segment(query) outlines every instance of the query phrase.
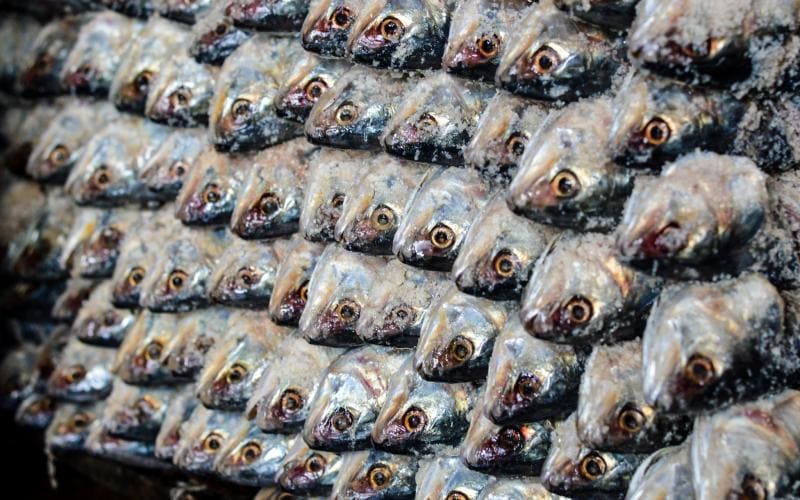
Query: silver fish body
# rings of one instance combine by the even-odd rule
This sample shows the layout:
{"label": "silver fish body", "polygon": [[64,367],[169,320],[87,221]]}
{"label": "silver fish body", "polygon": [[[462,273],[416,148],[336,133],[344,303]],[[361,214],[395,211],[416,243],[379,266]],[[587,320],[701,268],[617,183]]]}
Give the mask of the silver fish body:
{"label": "silver fish body", "polygon": [[111,391],[113,378],[111,370],[115,352],[111,349],[83,344],[76,337],[68,342],[47,382],[47,393],[56,398],[79,403],[95,401],[105,398]]}
{"label": "silver fish body", "polygon": [[281,325],[297,326],[308,299],[308,284],[320,256],[326,248],[324,244],[311,242],[296,234],[290,241],[290,245],[278,268],[276,277],[269,303],[269,316],[272,321]]}
{"label": "silver fish body", "polygon": [[111,347],[119,346],[135,320],[135,315],[132,311],[114,308],[111,304],[113,289],[112,283],[105,281],[93,290],[78,313],[72,326],[75,336],[83,342],[88,344]]}
{"label": "silver fish body", "polygon": [[309,0],[233,0],[226,9],[226,13],[233,19],[234,24],[245,28],[259,31],[282,32],[293,32],[299,30],[308,12],[309,6]]}
{"label": "silver fish body", "polygon": [[267,434],[262,432],[252,423],[243,419],[219,452],[214,462],[215,473],[227,481],[248,486],[259,486],[274,485],[275,474],[280,470],[280,466],[292,443],[300,437],[277,434]]}
{"label": "silver fish body", "polygon": [[193,379],[202,369],[206,360],[206,356],[217,342],[223,341],[233,310],[225,307],[212,307],[194,311],[180,316],[177,323],[174,334],[161,349],[160,361],[174,376],[186,379]]}
{"label": "silver fish body", "polygon": [[368,450],[344,454],[338,476],[334,485],[332,494],[333,498],[353,500],[380,499],[413,499],[416,486],[415,477],[418,467],[418,462],[415,457],[392,454],[378,450]]}
{"label": "silver fish body", "polygon": [[176,198],[184,183],[194,168],[195,162],[201,153],[205,143],[204,130],[198,129],[174,129],[167,137],[141,170],[140,176],[148,191],[148,198],[154,201],[168,202]]}
{"label": "silver fish body", "polygon": [[284,490],[294,494],[324,494],[329,493],[338,477],[343,461],[342,455],[334,453],[310,449],[302,438],[297,438],[292,444],[282,462],[280,468],[275,478],[275,482]]}
{"label": "silver fish body", "polygon": [[266,309],[268,305],[277,272],[278,265],[285,254],[287,243],[281,240],[262,244],[255,244],[236,239],[227,246],[216,265],[210,279],[209,295],[212,300],[217,303],[234,307],[243,307],[255,309]]}
{"label": "silver fish body", "polygon": [[416,477],[417,490],[414,499],[419,500],[443,500],[457,498],[476,498],[487,485],[493,480],[493,476],[480,473],[467,468],[457,456],[440,455],[429,460],[421,461]]}
{"label": "silver fish body", "polygon": [[305,53],[296,63],[294,67],[286,75],[279,89],[273,105],[278,116],[302,123],[307,119],[313,106],[325,92],[329,91],[339,79],[350,67],[346,62],[333,59],[325,59],[310,53]]}
{"label": "silver fish body", "polygon": [[182,382],[176,377],[161,362],[161,358],[164,347],[173,335],[178,319],[176,314],[157,314],[142,310],[138,315],[119,348],[115,351],[111,351],[115,356],[113,366],[113,371],[122,381],[132,385],[167,385]]}
{"label": "silver fish body", "polygon": [[191,34],[191,39],[189,47],[189,53],[199,63],[221,66],[228,56],[252,36],[250,31],[234,26],[233,20],[225,12],[230,2],[213,2],[210,6],[197,15]]}
{"label": "silver fish body", "polygon": [[689,462],[690,456],[690,447],[687,442],[681,445],[666,447],[656,451],[640,464],[630,482],[626,495],[626,500],[643,500],[655,498],[660,498],[667,500],[690,499],[694,498],[694,491],[692,481],[692,470]]}
{"label": "silver fish body", "polygon": [[216,68],[198,63],[186,53],[174,54],[161,65],[157,77],[151,82],[143,114],[153,121],[175,127],[196,127],[208,124],[210,102],[213,95],[216,79],[219,72]]}
{"label": "silver fish body", "polygon": [[243,421],[241,414],[237,412],[228,412],[208,409],[201,405],[197,405],[192,412],[191,416],[180,426],[180,438],[172,459],[174,464],[180,469],[190,472],[203,475],[213,475],[215,462],[221,454],[223,447],[228,444]]}

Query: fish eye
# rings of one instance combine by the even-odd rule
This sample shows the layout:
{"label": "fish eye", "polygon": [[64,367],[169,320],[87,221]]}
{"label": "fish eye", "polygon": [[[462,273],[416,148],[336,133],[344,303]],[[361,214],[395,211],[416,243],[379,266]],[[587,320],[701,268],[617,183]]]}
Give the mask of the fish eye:
{"label": "fish eye", "polygon": [[578,192],[580,188],[580,183],[576,175],[569,170],[563,170],[556,175],[551,182],[551,188],[554,195],[558,198],[570,198],[575,196]]}
{"label": "fish eye", "polygon": [[446,500],[471,500],[469,496],[459,491],[456,490],[449,492],[445,499]]}
{"label": "fish eye", "polygon": [[156,340],[154,340],[147,344],[144,350],[145,357],[152,361],[158,361],[162,353],[163,347],[162,343]]}
{"label": "fish eye", "polygon": [[350,428],[353,424],[353,417],[352,413],[348,410],[344,408],[340,408],[335,412],[331,418],[331,422],[335,430],[339,432],[343,432]]}
{"label": "fish eye", "polygon": [[92,177],[92,181],[96,186],[101,187],[105,186],[111,183],[111,179],[110,170],[106,165],[100,165],[95,171]]}
{"label": "fish eye", "polygon": [[261,212],[266,215],[271,215],[279,211],[280,207],[280,198],[274,193],[269,192],[262,195],[259,201],[258,207]]}
{"label": "fish eye", "polygon": [[382,36],[387,40],[392,42],[396,42],[404,35],[405,28],[402,22],[396,18],[390,16],[381,21],[379,28]]}
{"label": "fish eye", "polygon": [[338,194],[335,194],[331,201],[331,206],[336,209],[341,209],[345,201],[345,195],[340,193],[336,193]]}
{"label": "fish eye", "polygon": [[305,95],[308,100],[315,103],[325,90],[327,90],[328,86],[325,81],[320,78],[314,78],[307,83],[304,89]]}
{"label": "fish eye", "polygon": [[569,319],[573,324],[580,325],[589,321],[593,314],[593,310],[592,303],[587,299],[581,296],[575,296],[566,304],[566,311]]}
{"label": "fish eye", "polygon": [[221,36],[226,34],[228,30],[228,25],[224,23],[221,23],[216,26],[214,31],[217,35]]}
{"label": "fish eye", "polygon": [[498,431],[498,441],[502,446],[508,450],[515,451],[522,447],[524,439],[522,432],[516,426],[505,426]]}
{"label": "fish eye", "polygon": [[243,447],[241,452],[241,456],[243,460],[246,464],[251,464],[257,460],[262,452],[262,448],[256,441],[252,441]]}
{"label": "fish eye", "polygon": [[287,413],[294,413],[302,409],[304,405],[304,397],[297,391],[292,389],[288,389],[283,392],[280,401],[281,409]]}
{"label": "fish eye", "polygon": [[49,162],[54,166],[59,167],[65,165],[68,161],[70,157],[70,151],[65,145],[57,144],[50,153],[48,157]]}
{"label": "fish eye", "polygon": [[399,305],[392,310],[391,315],[398,319],[398,320],[402,322],[406,322],[411,323],[415,318],[415,314],[412,308],[408,306],[404,305]]}
{"label": "fish eye", "polygon": [[110,226],[102,230],[100,234],[100,239],[103,244],[110,245],[116,243],[122,237],[122,233],[116,227]]}
{"label": "fish eye", "polygon": [[86,374],[86,371],[84,366],[80,364],[76,364],[69,367],[65,373],[64,378],[67,383],[72,384],[83,380]]}
{"label": "fish eye", "polygon": [[561,57],[556,50],[551,47],[545,45],[535,52],[533,56],[533,66],[534,72],[540,75],[548,75],[554,71],[561,62]]}
{"label": "fish eye", "polygon": [[515,387],[515,393],[525,400],[531,400],[537,395],[541,388],[542,384],[538,377],[526,374],[519,377],[516,382]]}
{"label": "fish eye", "polygon": [[605,460],[600,455],[595,452],[591,452],[582,459],[580,463],[579,470],[581,476],[588,481],[595,481],[606,473],[607,466]]}
{"label": "fish eye", "polygon": [[133,81],[133,84],[135,88],[140,94],[144,94],[148,91],[149,85],[152,80],[153,74],[150,70],[144,70],[137,74]]}
{"label": "fish eye", "polygon": [[245,286],[250,287],[256,282],[258,278],[256,272],[251,268],[247,267],[239,270],[238,274],[238,278]]}
{"label": "fish eye", "polygon": [[299,290],[298,294],[300,298],[304,303],[307,302],[308,298],[308,283],[306,280],[301,286]]}
{"label": "fish eye", "polygon": [[383,231],[387,230],[394,226],[395,222],[395,213],[391,208],[381,205],[373,211],[370,217],[370,222],[373,227],[378,230]]}
{"label": "fish eye", "polygon": [[518,132],[514,132],[505,143],[507,153],[511,156],[517,158],[521,157],[525,150],[526,145],[528,138],[526,134]]}
{"label": "fish eye", "polygon": [[239,98],[234,101],[231,107],[231,111],[236,121],[242,121],[248,118],[252,113],[252,103],[249,99]]}
{"label": "fish eye", "polygon": [[372,466],[368,472],[368,479],[371,487],[375,490],[381,490],[385,488],[390,484],[392,477],[391,469],[387,466],[379,463]]}
{"label": "fish eye", "polygon": [[206,436],[202,443],[203,450],[209,454],[214,454],[221,448],[224,437],[220,434],[215,432],[212,432]]}
{"label": "fish eye", "polygon": [[168,287],[171,291],[176,292],[180,290],[185,284],[188,278],[188,274],[181,270],[175,270],[170,273],[168,280]]}
{"label": "fish eye", "polygon": [[179,160],[170,165],[170,170],[171,174],[175,177],[182,177],[186,172],[189,166],[184,162]]}
{"label": "fish eye", "polygon": [[516,273],[518,264],[518,259],[514,253],[509,250],[505,249],[499,252],[494,258],[492,264],[494,270],[497,275],[503,278],[510,278]]}
{"label": "fish eye", "polygon": [[333,12],[329,18],[333,26],[339,29],[345,29],[349,27],[352,21],[351,18],[351,14],[350,10],[346,7],[339,7]]}
{"label": "fish eye", "polygon": [[210,183],[205,189],[203,193],[203,197],[204,201],[208,204],[213,204],[219,202],[222,198],[221,188],[215,183]]}
{"label": "fish eye", "polygon": [[141,267],[135,267],[129,271],[127,279],[128,284],[132,286],[136,286],[140,284],[143,280],[145,276],[145,270]]}
{"label": "fish eye", "polygon": [[173,92],[169,97],[169,101],[172,106],[176,108],[186,106],[190,101],[192,96],[192,92],[188,88],[182,87]]}
{"label": "fish eye", "polygon": [[349,102],[346,102],[337,108],[335,115],[336,122],[339,124],[344,126],[353,123],[356,119],[358,115],[358,110],[356,106]]}
{"label": "fish eye", "polygon": [[73,415],[70,421],[72,427],[76,429],[80,429],[84,428],[90,424],[92,420],[91,416],[83,412],[80,412]]}
{"label": "fish eye", "polygon": [[646,422],[644,414],[637,408],[631,405],[626,405],[620,412],[617,419],[617,424],[620,429],[632,434],[640,432],[643,428]]}
{"label": "fish eye", "polygon": [[704,387],[712,381],[715,375],[714,364],[709,358],[699,354],[695,354],[690,357],[685,367],[684,372],[686,378],[693,384],[699,387]]}
{"label": "fish eye", "polygon": [[489,59],[498,54],[500,42],[496,35],[484,35],[478,39],[476,44],[480,55],[485,59]]}
{"label": "fish eye", "polygon": [[647,144],[651,146],[659,146],[665,143],[670,139],[671,131],[669,124],[662,119],[657,117],[650,120],[646,125],[644,129],[644,139]]}
{"label": "fish eye", "polygon": [[326,459],[322,456],[314,452],[305,462],[305,469],[310,473],[314,474],[318,474],[322,472],[325,468],[327,463]]}
{"label": "fish eye", "polygon": [[235,363],[228,370],[226,375],[226,379],[229,384],[237,384],[243,381],[247,375],[248,371],[247,367],[240,363]]}
{"label": "fish eye", "polygon": [[767,498],[767,491],[762,481],[750,474],[746,474],[741,484],[742,496],[743,500],[763,500]]}
{"label": "fish eye", "polygon": [[460,335],[451,340],[448,346],[448,352],[453,360],[459,365],[465,362],[473,355],[474,349],[473,343],[468,339]]}
{"label": "fish eye", "polygon": [[423,410],[413,407],[406,411],[403,417],[403,427],[409,432],[418,432],[424,429],[427,423],[427,416]]}
{"label": "fish eye", "polygon": [[104,326],[109,327],[113,326],[116,322],[116,315],[112,312],[108,312],[104,315],[103,320],[103,322]]}
{"label": "fish eye", "polygon": [[360,305],[352,300],[344,299],[337,306],[335,310],[337,317],[346,323],[351,323],[357,320],[360,314]]}
{"label": "fish eye", "polygon": [[437,248],[443,250],[447,249],[453,246],[455,242],[455,234],[453,230],[444,224],[439,224],[432,229],[430,233],[430,242]]}
{"label": "fish eye", "polygon": [[437,127],[438,123],[436,119],[432,114],[428,113],[424,113],[417,119],[417,128],[423,131],[429,132]]}

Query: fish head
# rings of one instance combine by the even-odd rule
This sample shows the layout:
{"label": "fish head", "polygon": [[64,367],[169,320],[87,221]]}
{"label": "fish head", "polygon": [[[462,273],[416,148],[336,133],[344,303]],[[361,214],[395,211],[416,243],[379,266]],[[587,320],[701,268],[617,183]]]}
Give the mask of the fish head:
{"label": "fish head", "polygon": [[97,278],[110,277],[113,273],[121,250],[122,244],[127,235],[136,232],[139,218],[138,214],[134,211],[121,211],[112,213],[108,220],[103,221],[72,255],[73,271],[77,271],[80,276],[88,278]]}
{"label": "fish head", "polygon": [[318,242],[334,241],[335,227],[341,215],[348,193],[352,191],[357,169],[354,167],[358,160],[365,157],[366,153],[360,152],[356,155],[346,152],[321,150],[319,155],[315,155],[312,159],[308,175],[308,181],[304,188],[304,196],[299,223],[299,232],[307,240]]}
{"label": "fish head", "polygon": [[303,440],[299,438],[294,440],[285,457],[276,476],[276,481],[282,489],[294,493],[305,494],[325,491],[329,489],[337,478],[342,465],[343,460],[341,455],[320,450],[311,450]]}
{"label": "fish head", "polygon": [[[493,4],[484,0],[473,0],[460,3],[453,12],[447,44],[441,64],[446,71],[470,78],[476,78],[492,81],[509,38],[509,13],[518,14],[517,8],[511,1],[506,4]],[[510,11],[507,15],[506,10]]]}
{"label": "fish head", "polygon": [[148,312],[142,312],[138,316],[129,330],[116,353],[113,370],[118,377],[127,383],[137,385],[160,384],[174,382],[173,378],[161,361],[163,350],[175,332],[177,321],[176,315],[153,314]]}
{"label": "fish head", "polygon": [[286,0],[278,2],[271,0],[239,0],[229,3],[225,10],[226,15],[231,17],[236,25],[263,31],[292,32],[299,29],[309,9],[309,0]]}
{"label": "fish head", "polygon": [[690,467],[689,446],[687,442],[681,445],[664,447],[650,455],[639,467],[630,482],[628,490],[632,498],[639,499],[651,494],[668,495],[694,495]]}
{"label": "fish head", "polygon": [[342,62],[322,59],[310,53],[306,53],[302,57],[290,71],[279,89],[274,101],[274,105],[277,115],[283,118],[305,123],[313,106],[325,92],[332,88],[340,76],[348,69],[346,64]]}
{"label": "fish head", "polygon": [[229,481],[239,484],[253,486],[258,486],[262,484],[265,478],[273,478],[280,471],[280,465],[287,453],[288,448],[295,437],[276,434],[268,434],[261,432],[259,428],[244,419],[234,432],[217,455],[214,461],[214,469],[216,473]]}
{"label": "fish head", "polygon": [[117,264],[112,279],[113,286],[112,303],[115,307],[126,308],[138,308],[143,282],[147,276],[148,268],[153,271],[151,267],[152,260],[143,244],[140,233],[128,238],[123,244]]}
{"label": "fish head", "polygon": [[22,93],[30,96],[60,94],[64,91],[61,85],[60,74],[69,55],[77,40],[80,30],[89,20],[90,16],[71,16],[64,18],[58,18],[48,23],[41,29],[21,62],[20,70],[19,83]]}
{"label": "fish head", "polygon": [[76,450],[81,449],[93,423],[102,417],[102,402],[80,405],[72,403],[62,403],[55,412],[51,423],[44,434],[47,448],[59,450]]}
{"label": "fish head", "polygon": [[110,305],[111,287],[105,283],[93,291],[84,305],[79,311],[72,328],[77,338],[84,343],[103,346],[118,346],[135,320],[135,314],[130,310],[114,308]]}
{"label": "fish head", "polygon": [[186,225],[219,225],[227,223],[235,206],[237,195],[237,191],[241,186],[244,173],[244,162],[240,159],[231,157],[215,151],[207,146],[196,160],[183,184],[176,200],[176,217]]}
{"label": "fish head", "polygon": [[43,430],[49,426],[53,419],[58,406],[57,402],[47,395],[33,393],[21,402],[15,413],[15,421],[18,425]]}
{"label": "fish head", "polygon": [[334,57],[345,57],[347,52],[347,42],[356,19],[359,14],[363,0],[319,0],[311,3],[308,14],[303,23],[301,30],[301,42],[305,50],[325,56]]}
{"label": "fish head", "polygon": [[166,64],[162,65],[158,75],[152,82],[145,106],[145,114],[150,120],[167,125],[181,127],[192,127],[208,124],[209,104],[213,95],[216,77],[218,73],[218,69],[198,63],[187,55],[179,54],[172,57]]}
{"label": "fish head", "polygon": [[417,458],[410,456],[404,456],[377,450],[370,450],[346,454],[342,459],[339,474],[334,485],[332,494],[336,498],[346,499],[381,498],[394,498],[409,497],[415,493],[415,474],[417,470]]}
{"label": "fish head", "polygon": [[118,380],[115,385],[107,401],[102,421],[103,430],[113,436],[128,439],[151,439],[156,435],[164,417],[172,392],[159,389],[130,387]]}
{"label": "fish head", "polygon": [[160,361],[175,376],[181,378],[192,378],[203,368],[207,355],[227,330],[227,326],[231,311],[225,308],[211,308],[197,311],[182,317],[177,324],[175,333],[162,350]]}
{"label": "fish head", "polygon": [[226,58],[251,36],[248,31],[235,26],[232,19],[225,15],[224,9],[232,2],[215,2],[213,6],[199,18],[192,29],[192,35],[188,53],[199,63],[214,65],[222,65]]}
{"label": "fish head", "polygon": [[158,6],[159,13],[166,18],[189,24],[192,24],[213,6],[214,0],[161,0]]}
{"label": "fish head", "polygon": [[477,498],[481,492],[492,480],[491,476],[469,469],[458,456],[443,455],[420,462],[416,482],[417,490],[422,498],[459,500],[473,498]]}
{"label": "fish head", "polygon": [[233,437],[241,423],[241,415],[235,412],[227,412],[210,410],[198,404],[189,418],[181,427],[181,436],[173,461],[179,468],[195,473],[212,474],[214,467],[214,463],[222,453],[223,449]]}
{"label": "fish head", "polygon": [[149,191],[149,195],[165,202],[175,198],[193,169],[196,161],[202,152],[205,140],[202,133],[192,129],[177,129],[172,132],[142,168],[140,177]]}
{"label": "fish head", "polygon": [[104,397],[110,393],[113,379],[110,369],[114,355],[113,351],[100,347],[85,345],[74,339],[65,348],[47,382],[47,392],[57,398],[67,398],[71,401],[80,402],[93,401]]}
{"label": "fish head", "polygon": [[262,307],[268,304],[281,255],[272,245],[249,244],[242,240],[235,240],[225,251],[216,265],[210,280],[210,298],[216,302],[224,305],[252,307]]}
{"label": "fish head", "polygon": [[298,237],[287,250],[279,266],[269,303],[269,314],[272,321],[282,325],[297,325],[308,300],[309,282],[316,265],[317,261],[325,248],[322,244],[311,242]]}

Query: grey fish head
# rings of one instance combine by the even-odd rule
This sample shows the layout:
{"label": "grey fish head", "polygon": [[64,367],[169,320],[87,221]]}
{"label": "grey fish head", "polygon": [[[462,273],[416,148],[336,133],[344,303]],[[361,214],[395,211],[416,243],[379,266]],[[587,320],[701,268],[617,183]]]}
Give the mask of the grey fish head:
{"label": "grey fish head", "polygon": [[529,336],[517,318],[511,317],[496,340],[489,366],[483,405],[484,414],[497,424],[537,421],[546,418],[560,418],[575,407],[585,359],[584,355],[568,345],[556,344]]}
{"label": "grey fish head", "polygon": [[293,32],[300,29],[309,9],[309,0],[235,0],[226,7],[225,13],[231,17],[235,25],[248,29],[277,32]]}
{"label": "grey fish head", "polygon": [[151,83],[145,106],[144,114],[152,121],[175,127],[196,127],[208,124],[210,102],[213,96],[216,78],[219,72],[216,68],[198,63],[186,54],[179,53],[173,55],[160,66],[158,75]]}
{"label": "grey fish head", "polygon": [[464,81],[443,72],[423,79],[405,93],[394,114],[387,124],[382,139],[383,147],[388,153],[411,160],[435,163],[446,165],[460,165],[464,163],[463,151],[474,131],[481,113],[486,103],[495,93],[494,89],[477,82]]}
{"label": "grey fish head", "polygon": [[483,473],[504,475],[511,474],[538,474],[549,450],[554,424],[548,420],[500,425],[494,423],[483,412],[479,406],[473,412],[469,429],[460,447],[460,455],[466,465],[472,469]]}
{"label": "grey fish head", "polygon": [[12,91],[17,84],[24,60],[37,35],[42,28],[40,21],[31,16],[20,13],[15,14],[9,13],[3,18],[0,30],[3,42],[7,48],[0,60],[0,86],[7,91]]}
{"label": "grey fish head", "polygon": [[392,252],[405,264],[432,270],[449,271],[462,246],[465,235],[478,211],[489,201],[489,189],[476,171],[459,168],[435,169],[422,180],[416,191],[406,204],[405,214],[395,234]]}
{"label": "grey fish head", "polygon": [[22,94],[30,97],[63,94],[65,89],[61,85],[60,74],[71,51],[77,41],[81,28],[91,21],[92,15],[81,15],[58,18],[44,25],[38,33],[31,46],[26,51],[26,55],[21,63],[18,86]]}
{"label": "grey fish head", "polygon": [[174,393],[173,389],[151,388],[130,386],[118,379],[114,383],[113,389],[106,402],[101,423],[104,431],[113,437],[125,439],[149,441],[155,439],[164,418],[167,408]]}
{"label": "grey fish head", "polygon": [[227,330],[228,322],[232,313],[231,309],[220,307],[213,307],[190,312],[180,317],[175,328],[175,333],[163,347],[160,358],[161,363],[177,378],[192,379],[203,369],[207,355],[217,342],[221,342]]}
{"label": "grey fish head", "polygon": [[32,393],[34,380],[37,361],[37,354],[33,345],[21,345],[4,354],[0,363],[0,406],[5,409],[12,410],[25,398]]}
{"label": "grey fish head", "polygon": [[548,246],[549,242],[558,235],[558,231],[547,226],[536,223],[515,215],[510,211],[502,194],[497,194],[481,211],[474,220],[466,234],[462,249],[454,261],[451,276],[459,290],[465,293],[497,300],[511,300],[520,298],[536,261]]}
{"label": "grey fish head", "polygon": [[193,169],[196,161],[203,149],[205,141],[205,130],[195,129],[176,129],[171,132],[158,149],[143,167],[140,176],[146,186],[149,193],[149,198],[165,202],[174,200]]}
{"label": "grey fish head", "polygon": [[214,4],[214,0],[193,0],[188,2],[184,0],[161,0],[157,6],[158,13],[165,18],[188,24],[194,24],[196,20],[208,11]]}
{"label": "grey fish head", "polygon": [[58,403],[48,396],[43,394],[33,393],[22,401],[16,410],[14,416],[15,424],[25,427],[43,430],[49,426],[53,419],[56,411],[58,407]]}
{"label": "grey fish head", "polygon": [[420,461],[419,467],[416,477],[417,494],[415,498],[444,500],[448,499],[477,498],[481,492],[494,478],[492,476],[469,469],[458,456],[449,456],[443,455],[426,460]]}
{"label": "grey fish head", "polygon": [[230,412],[208,409],[201,405],[197,405],[188,420],[181,426],[179,442],[172,462],[179,468],[186,471],[206,475],[213,474],[215,462],[221,454],[223,449],[233,437],[241,424],[242,418],[240,412]]}
{"label": "grey fish head", "polygon": [[198,403],[194,395],[193,388],[190,384],[178,390],[169,403],[165,411],[163,420],[155,440],[155,453],[156,457],[162,460],[172,461],[178,448],[178,445],[182,436],[181,429],[182,424],[188,420]]}
{"label": "grey fish head", "polygon": [[217,152],[207,144],[195,161],[183,183],[176,199],[176,217],[184,224],[190,226],[218,226],[227,224],[235,207],[238,192],[248,171],[246,157],[237,157]]}
{"label": "grey fish head", "polygon": [[567,14],[550,5],[531,9],[525,20],[520,23],[525,29],[512,39],[502,58],[495,76],[495,84],[515,94],[551,101],[572,101],[602,92],[611,87],[613,77],[624,67],[623,43],[601,30],[574,20]]}
{"label": "grey fish head", "polygon": [[590,0],[586,2],[582,0],[554,0],[554,5],[563,10],[587,22],[606,28],[623,31],[629,27],[636,16],[636,6],[640,0]]}
{"label": "grey fish head", "polygon": [[289,449],[281,464],[280,468],[275,478],[275,482],[284,490],[296,494],[323,494],[329,491],[337,479],[344,458],[340,454],[310,449],[302,438],[296,438]]}
{"label": "grey fish head", "polygon": [[219,66],[240,46],[252,36],[250,31],[235,26],[232,19],[226,15],[225,11],[230,2],[213,2],[211,6],[198,15],[191,32],[191,39],[189,43],[189,53],[199,63]]}
{"label": "grey fish head", "polygon": [[214,301],[224,305],[257,309],[264,309],[269,301],[277,272],[277,268],[282,257],[285,245],[279,241],[272,244],[254,244],[239,240],[235,240],[232,244],[227,247],[216,265],[210,280],[210,298]]}
{"label": "grey fish head", "polygon": [[90,235],[70,256],[72,267],[72,273],[85,278],[107,278],[112,276],[118,259],[122,245],[127,235],[136,232],[141,218],[136,211],[128,210],[119,210],[108,213],[100,220],[98,225]]}
{"label": "grey fish head", "polygon": [[157,0],[98,0],[101,5],[113,10],[132,17],[146,18],[152,14],[155,8],[155,4]]}
{"label": "grey fish head", "polygon": [[268,308],[270,319],[279,325],[290,325],[297,326],[308,299],[308,285],[317,262],[326,247],[322,244],[308,241],[298,235],[293,238],[284,258],[279,265]]}
{"label": "grey fish head", "polygon": [[689,443],[663,448],[656,451],[640,464],[630,482],[626,497],[632,500],[642,500],[650,497],[654,494],[658,495],[667,500],[674,500],[693,497],[694,493],[692,481],[692,472],[690,464]]}
{"label": "grey fish head", "polygon": [[[766,216],[767,195],[765,181],[767,176],[745,157],[722,156],[712,153],[694,153],[683,157],[665,168],[660,177],[638,183],[626,204],[622,219],[616,231],[616,245],[624,261],[644,267],[656,262],[663,263],[667,271],[670,265],[695,266],[707,263],[730,251],[747,243],[761,227]],[[732,204],[721,204],[717,196],[731,197]],[[707,189],[712,183],[715,187],[713,192]]]}
{"label": "grey fish head", "polygon": [[416,80],[413,76],[406,79],[373,69],[354,67],[343,74],[330,89],[321,95],[311,109],[305,123],[304,129],[306,137],[311,143],[340,148],[367,149],[380,148],[380,137],[390,118],[394,114],[398,98]]}
{"label": "grey fish head", "polygon": [[101,418],[104,402],[98,402],[79,405],[74,403],[61,403],[56,411],[50,424],[45,432],[45,441],[47,449],[65,451],[82,449],[85,440],[93,423]]}
{"label": "grey fish head", "polygon": [[110,282],[104,282],[92,291],[88,299],[78,313],[72,327],[76,337],[85,343],[102,346],[118,346],[135,320],[135,314],[129,310],[115,308],[111,306],[110,301],[113,290]]}
{"label": "grey fish head", "polygon": [[524,499],[543,500],[559,500],[565,498],[547,490],[538,478],[527,477],[519,477],[517,478],[501,478],[490,482],[481,492],[477,499],[484,500]]}
{"label": "grey fish head", "polygon": [[90,402],[105,398],[111,391],[113,376],[111,372],[111,367],[115,351],[100,347],[92,346],[81,343],[78,339],[72,339],[65,348],[47,382],[47,393],[57,398],[75,402]]}
{"label": "grey fish head", "polygon": [[380,68],[407,69],[416,69],[439,68],[446,43],[452,7],[447,2],[435,0],[365,0],[359,10],[348,39],[348,51],[353,61],[362,64]]}
{"label": "grey fish head", "polygon": [[415,478],[418,468],[418,461],[416,457],[399,455],[377,450],[369,450],[345,454],[342,459],[340,470],[332,491],[332,497],[351,500],[371,499],[413,499],[416,486]]}
{"label": "grey fish head", "polygon": [[171,384],[178,381],[161,362],[162,352],[174,333],[178,318],[173,314],[154,314],[144,310],[138,316],[126,335],[117,351],[113,366],[113,371],[122,381],[134,385],[158,385]]}
{"label": "grey fish head", "polygon": [[626,454],[601,451],[589,447],[581,443],[577,435],[574,414],[566,420],[557,424],[552,437],[552,444],[547,458],[543,466],[541,477],[542,482],[549,491],[566,496],[583,495],[596,492],[601,495],[624,493],[636,469],[647,456],[640,454]]}
{"label": "grey fish head", "polygon": [[[612,122],[611,99],[596,98],[570,104],[558,114],[547,120],[535,137],[531,141],[531,146],[519,161],[519,169],[509,187],[508,205],[515,212],[542,223],[571,228],[606,232],[615,227],[622,213],[624,204],[633,187],[633,173],[613,162],[607,144],[608,131]],[[594,116],[590,124],[584,119],[587,115]]]}
{"label": "grey fish head", "polygon": [[330,365],[323,376],[322,381],[309,407],[309,412],[303,427],[302,437],[310,447],[327,451],[347,451],[365,449],[371,446],[370,436],[373,425],[386,398],[389,379],[399,368],[409,354],[408,350],[371,346],[363,346],[344,353]]}
{"label": "grey fish head", "polygon": [[311,2],[308,13],[301,28],[301,41],[303,48],[307,51],[319,54],[324,57],[330,57],[341,58],[346,57],[348,50],[348,40],[355,21],[358,17],[364,0],[318,0]]}
{"label": "grey fish head", "polygon": [[301,123],[305,122],[309,115],[312,108],[322,95],[333,87],[340,77],[346,73],[350,66],[344,61],[324,59],[311,53],[306,53],[286,75],[278,91],[273,104],[278,116]]}
{"label": "grey fish head", "polygon": [[648,275],[626,266],[617,258],[612,236],[593,233],[565,233],[562,237],[554,240],[536,264],[521,302],[519,316],[525,328],[531,335],[547,340],[564,343],[585,344],[600,340],[607,342],[622,340],[638,335],[646,313],[664,283],[660,278]]}
{"label": "grey fish head", "polygon": [[240,424],[217,455],[214,461],[214,469],[215,473],[228,481],[247,486],[264,486],[274,484],[274,477],[279,472],[281,464],[293,441],[299,439],[299,437],[264,433],[257,427],[243,418]]}
{"label": "grey fish head", "polygon": [[464,294],[457,290],[455,286],[450,285],[449,290],[443,292],[439,301],[432,309],[422,326],[414,357],[416,369],[425,380],[448,382],[478,380],[486,376],[489,363],[496,337],[509,317],[514,314],[512,302],[497,302]]}
{"label": "grey fish head", "polygon": [[767,361],[776,356],[769,351],[776,348],[775,335],[780,335],[784,304],[776,289],[761,275],[749,274],[735,279],[730,279],[711,284],[693,284],[677,285],[664,291],[654,306],[643,335],[642,382],[645,402],[666,413],[694,411],[726,404],[741,399],[758,390],[770,372],[766,365],[783,365],[775,361]]}

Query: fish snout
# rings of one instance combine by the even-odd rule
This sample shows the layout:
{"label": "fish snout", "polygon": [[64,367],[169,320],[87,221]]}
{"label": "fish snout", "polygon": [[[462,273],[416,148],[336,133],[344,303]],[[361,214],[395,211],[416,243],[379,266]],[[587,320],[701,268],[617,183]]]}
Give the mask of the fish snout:
{"label": "fish snout", "polygon": [[533,309],[522,309],[520,312],[520,318],[527,332],[533,336],[539,338],[546,340],[550,340],[556,337],[555,324],[550,314],[544,308],[535,308]]}

